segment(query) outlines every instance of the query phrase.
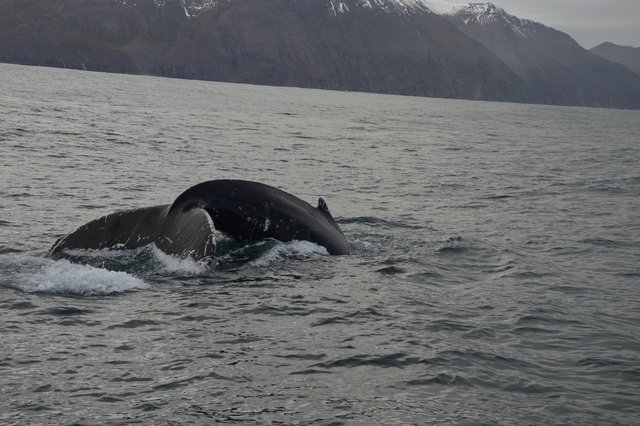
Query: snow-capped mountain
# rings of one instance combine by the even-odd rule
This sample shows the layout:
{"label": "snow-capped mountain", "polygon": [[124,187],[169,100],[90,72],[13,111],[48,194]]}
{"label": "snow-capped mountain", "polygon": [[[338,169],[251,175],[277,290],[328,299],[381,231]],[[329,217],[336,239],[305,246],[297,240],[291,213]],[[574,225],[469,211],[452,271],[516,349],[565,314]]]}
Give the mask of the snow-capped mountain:
{"label": "snow-capped mountain", "polygon": [[449,15],[449,19],[462,32],[481,43],[495,54],[529,86],[530,97],[533,101],[543,103],[615,106],[623,100],[623,104],[630,106],[640,104],[637,100],[640,95],[640,79],[626,70],[599,57],[584,49],[568,35],[539,23],[514,16],[491,3],[470,3]]}
{"label": "snow-capped mountain", "polygon": [[513,15],[508,14],[505,10],[491,3],[471,3],[465,6],[457,8],[453,14],[456,20],[463,22],[465,26],[477,25],[482,26],[491,26],[498,25],[502,27],[507,31],[511,31],[516,35],[524,38],[531,37],[535,37],[536,29],[542,25],[526,19],[521,19]]}
{"label": "snow-capped mountain", "polygon": [[431,12],[443,9],[445,0],[30,0],[26,2],[0,0],[0,62],[8,62],[197,79],[453,98],[640,108],[640,77],[581,48],[567,35],[531,21],[519,19],[490,4],[472,4],[447,17]]}
{"label": "snow-capped mountain", "polygon": [[[157,7],[164,7],[168,5],[179,5],[184,11],[186,17],[195,17],[217,6],[221,3],[231,1],[229,0],[152,0]],[[115,2],[125,6],[129,5],[136,6],[144,0],[114,0]]]}
{"label": "snow-capped mountain", "polygon": [[35,15],[20,8],[2,6],[13,0],[0,0],[0,61],[59,66],[198,79],[441,97],[498,100],[525,100],[521,84],[510,70],[485,48],[461,33],[446,19],[432,12],[420,0],[91,0],[30,0],[31,6],[42,10]]}
{"label": "snow-capped mountain", "polygon": [[[220,4],[229,2],[231,0],[178,0],[180,3],[187,17],[195,17],[203,13],[220,5]],[[162,5],[170,0],[154,0],[155,4]]]}
{"label": "snow-capped mountain", "polygon": [[379,10],[391,13],[406,15],[429,12],[430,11],[422,0],[336,0],[330,0],[328,5],[331,13],[335,15],[348,13],[358,8],[363,8],[373,10]]}
{"label": "snow-capped mountain", "polygon": [[[181,3],[186,15],[190,17],[199,15],[215,7],[220,3],[227,0],[180,0]],[[156,3],[165,2],[169,0],[155,0]]]}
{"label": "snow-capped mountain", "polygon": [[[326,3],[326,10],[330,13],[334,15],[346,14],[359,8],[382,10],[386,12],[406,15],[416,13],[430,12],[425,1],[421,0],[328,0]],[[167,5],[176,4],[180,5],[183,9],[187,17],[196,17],[225,3],[243,0],[152,0],[155,5],[159,7],[163,7]],[[124,5],[136,5],[141,0],[113,0]]]}
{"label": "snow-capped mountain", "polygon": [[[356,0],[355,2],[347,0],[329,0],[327,10],[334,15],[348,13],[356,8],[363,8],[383,10],[387,12],[405,14],[430,12],[441,13],[445,13],[449,12],[453,9],[460,6],[463,2],[459,0]],[[153,0],[156,5],[161,7],[169,3],[179,3],[185,11],[186,16],[191,17],[197,16],[224,3],[238,0]],[[136,3],[136,0],[114,0],[121,3]]]}

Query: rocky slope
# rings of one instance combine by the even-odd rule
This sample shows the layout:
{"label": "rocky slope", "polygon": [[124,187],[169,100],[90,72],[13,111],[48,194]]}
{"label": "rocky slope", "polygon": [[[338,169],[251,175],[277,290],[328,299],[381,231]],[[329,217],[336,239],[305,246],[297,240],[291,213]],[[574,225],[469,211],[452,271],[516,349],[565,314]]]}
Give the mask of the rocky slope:
{"label": "rocky slope", "polygon": [[[537,24],[531,24],[536,36],[530,37],[511,31],[491,29],[500,42],[498,46],[479,35],[472,21],[466,22],[432,13],[420,0],[30,0],[0,0],[0,61],[17,63],[209,80],[454,98],[640,108],[639,82],[625,74],[622,69],[582,49],[566,35]],[[549,66],[535,67],[544,59]]]}
{"label": "rocky slope", "polygon": [[490,3],[472,3],[449,16],[450,20],[462,32],[480,42],[488,48],[515,72],[530,88],[530,101],[538,103],[631,108],[640,108],[640,78],[619,64],[614,64],[584,49],[567,34],[532,21],[521,19],[509,14],[504,10]]}
{"label": "rocky slope", "polygon": [[622,64],[640,76],[640,47],[623,46],[608,42],[605,42],[589,50],[592,52],[610,61]]}
{"label": "rocky slope", "polygon": [[0,61],[210,80],[473,99],[526,101],[524,88],[514,73],[485,48],[458,31],[445,19],[431,12],[418,0],[80,0],[32,0],[24,3],[13,0],[0,0]]}

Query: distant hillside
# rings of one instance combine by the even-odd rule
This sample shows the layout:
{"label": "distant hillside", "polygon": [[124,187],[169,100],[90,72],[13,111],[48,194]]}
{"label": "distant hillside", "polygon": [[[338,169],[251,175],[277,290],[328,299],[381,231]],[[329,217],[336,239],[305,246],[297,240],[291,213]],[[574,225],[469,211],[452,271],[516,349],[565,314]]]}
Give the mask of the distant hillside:
{"label": "distant hillside", "polygon": [[640,78],[626,68],[610,62],[584,49],[568,35],[533,21],[521,19],[490,3],[472,3],[450,15],[450,19],[461,31],[480,42],[494,53],[518,75],[530,88],[531,100],[537,103],[636,108],[640,108]]}
{"label": "distant hillside", "polygon": [[[566,35],[541,25],[522,21],[533,28],[534,37],[520,35],[514,30],[466,22],[432,13],[421,0],[52,0],[0,0],[0,61],[104,71],[235,82],[453,98],[628,108],[640,108],[640,77],[581,48]],[[489,29],[493,35],[488,39],[478,34]],[[500,40],[497,46],[491,39]]]}
{"label": "distant hillside", "polygon": [[618,45],[609,42],[605,42],[591,49],[591,52],[611,61],[619,63],[625,66],[640,76],[640,47],[631,47]]}
{"label": "distant hillside", "polygon": [[93,70],[145,74],[196,79],[456,98],[526,101],[525,89],[515,74],[483,46],[461,33],[444,18],[433,13],[418,0],[343,0],[200,0],[197,5],[194,0],[31,0],[27,2],[0,0],[0,61],[59,66]]}

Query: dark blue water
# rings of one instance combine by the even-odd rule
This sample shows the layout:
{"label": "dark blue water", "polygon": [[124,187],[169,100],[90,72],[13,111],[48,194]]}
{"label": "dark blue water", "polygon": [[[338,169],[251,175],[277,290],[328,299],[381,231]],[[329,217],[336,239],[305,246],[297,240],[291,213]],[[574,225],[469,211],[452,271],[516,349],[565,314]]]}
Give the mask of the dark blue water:
{"label": "dark blue water", "polygon": [[[640,417],[640,112],[473,102],[211,83],[0,65],[0,424],[500,424],[638,424]],[[222,239],[220,255],[211,267],[175,260],[150,247],[128,252],[70,252],[55,260],[44,256],[55,239],[88,221],[117,210],[169,203],[183,190],[202,181],[222,178],[250,179],[273,185],[313,203],[322,195],[353,246],[353,255],[332,257],[313,243],[265,241],[244,246]]]}

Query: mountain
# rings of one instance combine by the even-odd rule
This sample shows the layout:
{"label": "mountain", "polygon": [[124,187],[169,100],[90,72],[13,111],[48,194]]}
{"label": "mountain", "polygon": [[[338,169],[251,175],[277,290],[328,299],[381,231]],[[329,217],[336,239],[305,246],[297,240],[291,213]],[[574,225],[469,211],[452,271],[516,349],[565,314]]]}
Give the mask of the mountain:
{"label": "mountain", "polygon": [[538,23],[516,17],[490,3],[471,3],[450,15],[449,19],[462,32],[480,42],[497,56],[527,84],[530,90],[531,101],[536,103],[612,107],[640,108],[640,78],[622,66],[610,62],[584,49],[568,35]]}
{"label": "mountain", "polygon": [[604,58],[610,61],[619,63],[625,66],[640,76],[640,47],[621,46],[609,42],[605,42],[591,49],[591,52]]}
{"label": "mountain", "polygon": [[[208,80],[453,98],[632,108],[640,108],[640,79],[620,65],[613,64],[581,48],[566,35],[538,24],[493,12],[500,19],[507,17],[513,21],[506,27],[488,20],[475,24],[471,16],[466,21],[433,13],[422,0],[19,0],[0,0],[0,61],[5,62]],[[484,31],[495,35],[487,37],[478,36]]]}
{"label": "mountain", "polygon": [[418,0],[55,0],[0,0],[0,61],[197,79],[456,98],[526,101],[524,86],[513,72],[482,45],[461,33],[446,19],[432,12]]}

